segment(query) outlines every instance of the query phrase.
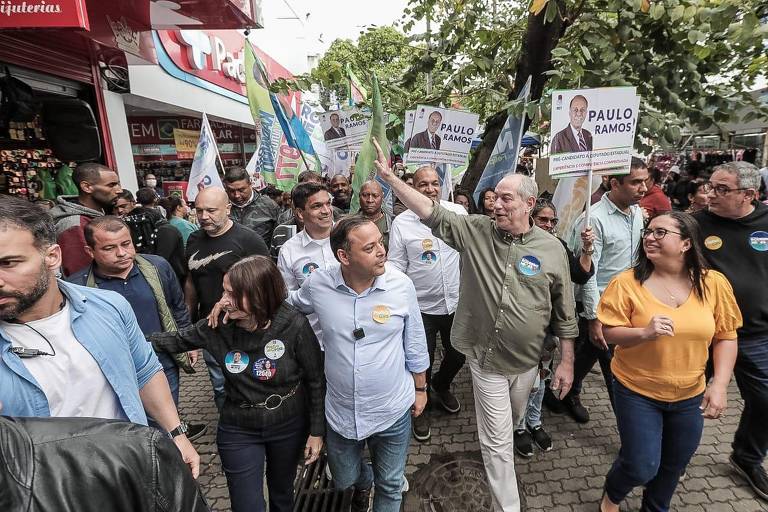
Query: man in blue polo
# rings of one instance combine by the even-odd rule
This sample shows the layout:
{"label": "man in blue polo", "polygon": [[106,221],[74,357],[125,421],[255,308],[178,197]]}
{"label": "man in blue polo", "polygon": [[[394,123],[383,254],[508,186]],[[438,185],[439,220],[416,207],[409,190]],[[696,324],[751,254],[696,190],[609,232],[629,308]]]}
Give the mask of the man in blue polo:
{"label": "man in blue polo", "polygon": [[[425,335],[414,285],[406,275],[396,269],[385,267],[386,257],[380,233],[374,222],[354,215],[341,220],[330,234],[330,245],[341,266],[311,273],[301,288],[290,293],[289,301],[305,314],[316,313],[323,333],[325,346],[325,371],[327,380],[326,417],[329,426],[326,439],[331,470],[337,489],[355,487],[352,512],[368,511],[371,485],[375,485],[373,512],[396,512],[400,510],[405,467],[411,431],[411,416],[420,416],[427,401],[426,372],[429,362]],[[372,454],[373,469],[363,462],[363,449],[366,443]]]}
{"label": "man in blue polo", "polygon": [[0,200],[0,401],[3,405],[3,414],[14,416],[90,417],[125,420],[146,425],[146,411],[172,436],[183,457],[197,477],[199,457],[186,436],[173,402],[168,384],[156,356],[142,334],[130,305],[120,295],[104,290],[94,290],[57,280],[56,275],[62,260],[52,217],[40,207],[16,198],[4,196]]}
{"label": "man in blue polo", "polygon": [[[137,254],[128,225],[117,216],[103,216],[95,219],[84,228],[85,250],[92,260],[90,265],[69,276],[68,281],[79,285],[113,291],[121,295],[128,301],[136,316],[140,328],[145,337],[158,332],[176,331],[191,325],[189,314],[181,287],[171,265],[163,257],[150,254]],[[194,372],[193,366],[199,354],[195,351],[184,354],[157,353],[170,387],[174,403],[178,406],[179,394],[179,369],[181,365],[188,373]],[[189,424],[188,438],[192,440],[203,434],[208,427],[204,424]],[[153,419],[149,418],[151,426],[157,426]]]}

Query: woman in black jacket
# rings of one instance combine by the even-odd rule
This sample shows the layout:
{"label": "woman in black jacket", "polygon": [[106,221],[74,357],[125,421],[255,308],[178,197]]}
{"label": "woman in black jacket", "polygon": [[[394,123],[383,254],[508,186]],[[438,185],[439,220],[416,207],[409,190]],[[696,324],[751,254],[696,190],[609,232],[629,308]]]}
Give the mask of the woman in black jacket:
{"label": "woman in black jacket", "polygon": [[225,379],[226,401],[221,412],[217,437],[218,450],[227,479],[233,511],[264,511],[263,479],[265,459],[270,512],[292,512],[294,503],[293,488],[298,462],[303,448],[305,464],[313,463],[319,456],[325,431],[324,399],[326,387],[323,354],[307,319],[284,300],[287,295],[285,284],[275,264],[268,257],[254,256],[236,262],[224,276],[222,304],[226,306],[229,323],[210,328],[207,319],[202,319],[193,326],[174,333],[157,334],[149,337],[156,350],[174,353],[203,348],[210,352],[222,368]]}

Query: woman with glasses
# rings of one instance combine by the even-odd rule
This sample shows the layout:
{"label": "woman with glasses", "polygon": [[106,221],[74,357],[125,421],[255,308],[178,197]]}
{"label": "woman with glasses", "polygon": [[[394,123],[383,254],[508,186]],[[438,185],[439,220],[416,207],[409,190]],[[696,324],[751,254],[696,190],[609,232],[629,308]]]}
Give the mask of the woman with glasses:
{"label": "woman with glasses", "polygon": [[[541,414],[542,403],[546,394],[551,396],[548,400],[548,407],[562,410],[562,406],[547,387],[553,361],[553,353],[558,341],[555,336],[548,334],[545,340],[540,363],[540,373],[529,398],[526,411],[516,427],[513,444],[517,453],[526,458],[533,456],[533,446],[534,442],[542,451],[550,451],[552,447],[551,437],[544,429],[542,425]],[[584,249],[577,259],[563,240],[559,239],[565,248],[570,265],[571,279],[575,284],[585,284],[595,271],[591,261],[592,247],[595,237],[590,228],[582,233],[582,241]],[[555,207],[552,202],[544,198],[539,198],[536,203],[531,213],[534,224],[538,227],[554,235],[558,220]]]}
{"label": "woman with glasses", "polygon": [[323,353],[306,317],[284,301],[287,295],[285,284],[275,264],[268,257],[254,256],[236,262],[224,276],[224,294],[219,304],[225,308],[229,323],[217,322],[217,328],[208,327],[208,319],[201,319],[196,325],[178,332],[157,334],[149,338],[156,350],[174,353],[204,348],[210,352],[222,368],[225,379],[226,401],[221,411],[217,437],[218,450],[227,480],[233,512],[265,511],[263,477],[265,462],[270,512],[292,512],[294,505],[293,487],[299,458],[303,454],[305,465],[314,462],[319,456],[325,431],[324,401],[326,384]]}
{"label": "woman with glasses", "polygon": [[[598,308],[598,319],[603,323],[603,333],[607,342],[616,345],[611,367],[614,377],[614,407],[621,444],[620,452],[607,475],[600,510],[604,512],[618,512],[619,505],[635,486],[644,486],[642,510],[667,512],[680,477],[699,444],[703,428],[703,418],[720,418],[726,406],[726,395],[737,354],[736,331],[743,322],[729,282],[722,274],[709,268],[702,252],[703,243],[699,226],[689,213],[669,212],[655,217],[644,230],[638,264],[614,278],[603,293]],[[704,377],[710,344],[713,352],[714,377],[708,384]]]}

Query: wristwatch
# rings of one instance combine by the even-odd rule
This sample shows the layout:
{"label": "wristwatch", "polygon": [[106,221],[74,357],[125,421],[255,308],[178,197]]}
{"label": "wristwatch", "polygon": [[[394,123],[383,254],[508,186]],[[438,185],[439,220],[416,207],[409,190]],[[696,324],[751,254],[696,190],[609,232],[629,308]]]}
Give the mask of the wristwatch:
{"label": "wristwatch", "polygon": [[172,439],[179,436],[183,434],[186,435],[188,431],[188,425],[184,422],[182,422],[179,426],[169,432],[168,434]]}
{"label": "wristwatch", "polygon": [[425,385],[421,387],[417,386],[415,386],[415,390],[418,392],[427,392],[429,386]]}

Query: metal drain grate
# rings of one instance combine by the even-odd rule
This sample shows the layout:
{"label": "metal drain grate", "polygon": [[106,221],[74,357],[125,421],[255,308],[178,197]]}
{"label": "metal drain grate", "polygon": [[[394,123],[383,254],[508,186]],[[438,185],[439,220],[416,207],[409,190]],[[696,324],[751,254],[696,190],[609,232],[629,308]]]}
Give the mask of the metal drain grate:
{"label": "metal drain grate", "polygon": [[335,489],[332,482],[326,476],[327,455],[324,453],[317,461],[309,466],[302,466],[299,470],[294,487],[295,491],[295,499],[294,512],[345,512],[350,510],[352,491],[342,492]]}

